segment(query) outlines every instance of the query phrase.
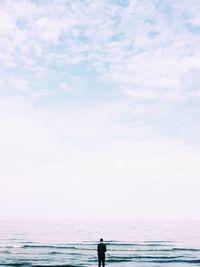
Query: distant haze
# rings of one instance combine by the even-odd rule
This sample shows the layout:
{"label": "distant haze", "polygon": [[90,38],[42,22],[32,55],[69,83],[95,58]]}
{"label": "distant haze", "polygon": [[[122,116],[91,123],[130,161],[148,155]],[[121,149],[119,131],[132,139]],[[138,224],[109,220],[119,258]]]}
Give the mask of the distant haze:
{"label": "distant haze", "polygon": [[114,1],[8,1],[0,2],[0,201],[0,219],[38,219],[200,219],[200,196],[199,192],[200,184],[200,107],[200,51],[199,47],[200,37],[199,0],[165,1],[148,0]]}

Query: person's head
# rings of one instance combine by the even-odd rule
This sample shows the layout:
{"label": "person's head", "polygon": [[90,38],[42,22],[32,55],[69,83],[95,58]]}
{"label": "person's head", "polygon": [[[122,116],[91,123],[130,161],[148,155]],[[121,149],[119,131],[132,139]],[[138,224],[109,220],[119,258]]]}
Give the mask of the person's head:
{"label": "person's head", "polygon": [[103,238],[100,238],[100,242],[103,242]]}

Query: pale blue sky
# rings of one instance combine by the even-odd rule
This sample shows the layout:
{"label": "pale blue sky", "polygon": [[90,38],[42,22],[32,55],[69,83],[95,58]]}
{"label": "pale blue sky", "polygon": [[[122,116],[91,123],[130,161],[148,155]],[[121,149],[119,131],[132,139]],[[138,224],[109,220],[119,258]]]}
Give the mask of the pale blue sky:
{"label": "pale blue sky", "polygon": [[[200,218],[198,189],[200,173],[200,129],[199,125],[200,113],[200,74],[200,0],[165,0],[75,1],[47,1],[5,1],[0,2],[0,147],[0,159],[2,166],[0,170],[0,191],[2,199],[0,203],[0,216],[4,218],[167,218]],[[105,202],[106,210],[101,212],[101,203],[97,196],[102,189]],[[71,208],[65,205],[70,201],[74,202]]]}

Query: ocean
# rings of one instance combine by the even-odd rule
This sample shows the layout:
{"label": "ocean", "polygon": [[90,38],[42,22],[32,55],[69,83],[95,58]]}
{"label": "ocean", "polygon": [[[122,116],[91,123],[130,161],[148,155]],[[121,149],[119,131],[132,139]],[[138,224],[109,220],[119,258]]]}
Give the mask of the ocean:
{"label": "ocean", "polygon": [[96,249],[99,238],[102,237],[107,245],[106,262],[106,266],[127,267],[141,266],[148,267],[157,267],[163,266],[167,267],[180,266],[200,266],[200,221],[191,220],[180,221],[150,220],[110,220],[76,221],[54,220],[0,220],[0,266],[85,266],[97,266],[97,256]]}

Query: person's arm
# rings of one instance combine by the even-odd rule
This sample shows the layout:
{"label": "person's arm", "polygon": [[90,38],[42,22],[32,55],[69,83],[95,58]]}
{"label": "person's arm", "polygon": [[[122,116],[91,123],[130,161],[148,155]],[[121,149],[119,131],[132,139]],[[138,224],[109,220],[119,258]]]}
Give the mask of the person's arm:
{"label": "person's arm", "polygon": [[106,244],[104,247],[104,252],[106,252],[107,251]]}
{"label": "person's arm", "polygon": [[97,249],[97,253],[99,253],[99,245],[98,243]]}

